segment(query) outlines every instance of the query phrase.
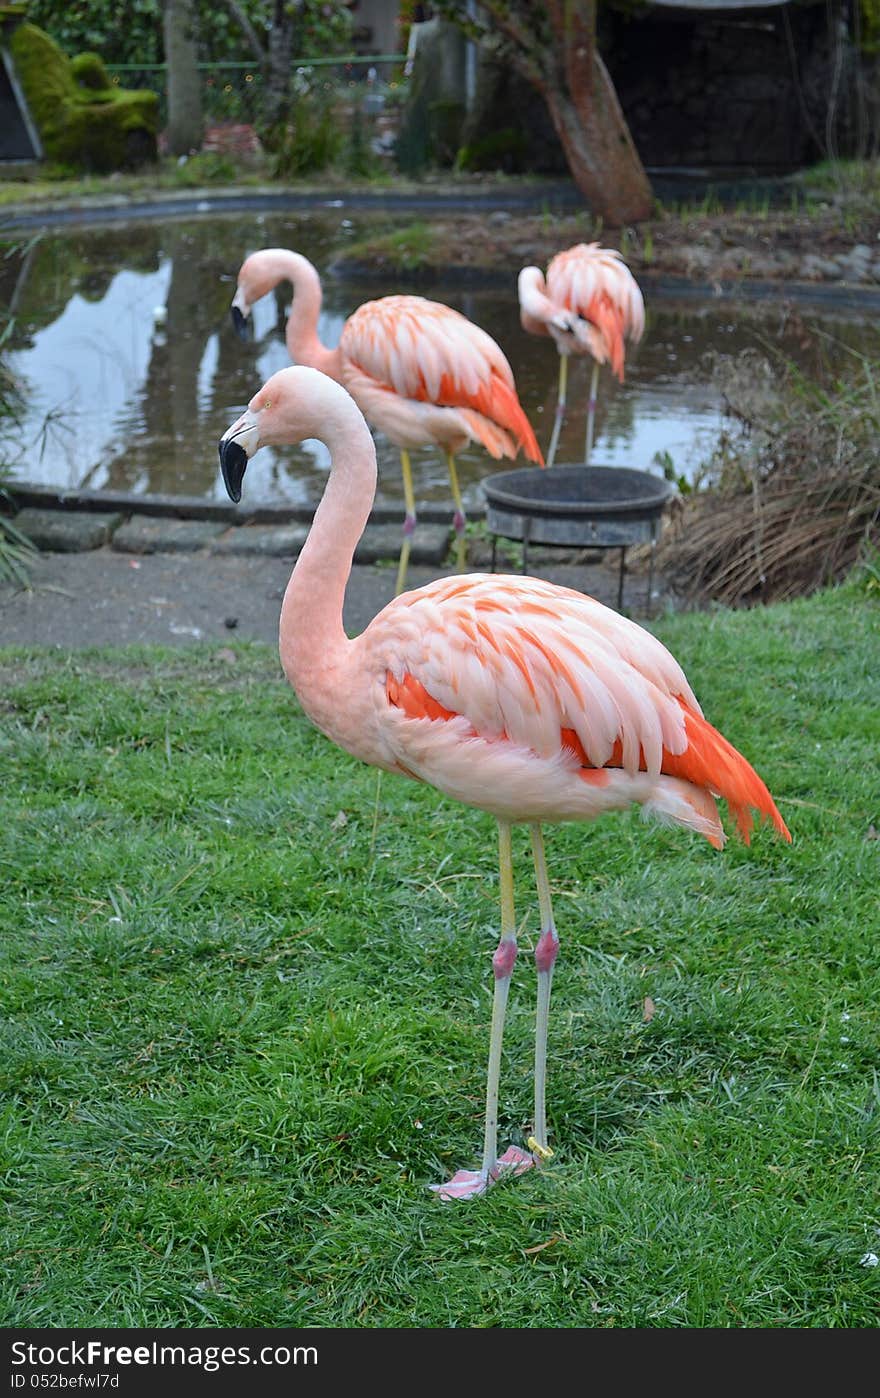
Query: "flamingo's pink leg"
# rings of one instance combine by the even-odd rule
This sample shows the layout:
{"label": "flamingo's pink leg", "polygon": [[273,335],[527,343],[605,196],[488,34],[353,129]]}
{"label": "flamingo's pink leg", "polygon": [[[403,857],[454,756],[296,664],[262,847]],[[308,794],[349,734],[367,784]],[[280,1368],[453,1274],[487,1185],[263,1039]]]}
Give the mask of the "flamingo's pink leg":
{"label": "flamingo's pink leg", "polygon": [[401,448],[401,462],[406,511],[403,529],[403,536],[394,596],[399,595],[403,590],[406,580],[412,540],[416,524],[416,508],[410,460],[408,450]]}
{"label": "flamingo's pink leg", "polygon": [[538,979],[535,1055],[535,1098],[534,1135],[528,1143],[543,1160],[553,1153],[548,1148],[546,1120],[546,1074],[549,1009],[553,970],[559,947],[559,940],[554,923],[542,832],[539,823],[531,826],[531,834],[542,928],[535,951]]}
{"label": "flamingo's pink leg", "polygon": [[568,364],[568,354],[560,353],[558,397],[551,438],[546,457],[546,467],[552,466],[554,461],[562,425],[565,417],[566,406]]}
{"label": "flamingo's pink leg", "polygon": [[499,819],[499,851],[501,910],[501,938],[493,957],[494,991],[487,1084],[483,1159],[479,1171],[458,1171],[447,1184],[430,1186],[441,1199],[469,1198],[482,1193],[504,1173],[520,1174],[536,1162],[530,1154],[512,1146],[499,1158],[497,1152],[498,1099],[503,1028],[511,976],[517,953],[511,851],[511,828],[508,822]]}
{"label": "flamingo's pink leg", "polygon": [[456,567],[458,572],[463,572],[466,560],[466,551],[465,530],[467,522],[453,453],[448,449],[446,455],[451,488],[456,507],[453,521],[456,538]]}
{"label": "flamingo's pink leg", "polygon": [[592,450],[594,435],[594,424],[597,401],[599,366],[599,362],[594,360],[589,393],[584,458],[584,465],[588,464]]}

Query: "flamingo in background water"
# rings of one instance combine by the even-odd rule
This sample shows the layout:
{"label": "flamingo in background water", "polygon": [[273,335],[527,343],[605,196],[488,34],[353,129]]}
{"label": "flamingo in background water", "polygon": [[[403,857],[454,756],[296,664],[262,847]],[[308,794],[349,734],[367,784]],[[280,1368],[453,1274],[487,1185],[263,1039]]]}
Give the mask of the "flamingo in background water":
{"label": "flamingo in background water", "polygon": [[521,322],[526,332],[553,336],[560,358],[558,399],[550,445],[547,454],[547,466],[553,465],[566,406],[568,359],[571,354],[592,355],[594,362],[589,393],[584,461],[588,463],[592,447],[599,367],[609,361],[618,381],[624,381],[625,339],[638,343],[644,329],[644,302],[637,282],[617,251],[593,243],[577,245],[555,256],[548,266],[546,281],[539,267],[523,267],[517,280]]}
{"label": "flamingo in background water", "polygon": [[[725,839],[714,796],[725,798],[740,835],[748,843],[755,810],[791,839],[768,790],[746,760],[705,719],[678,662],[649,632],[583,594],[532,577],[473,574],[442,579],[397,597],[353,640],[342,629],[342,602],[356,544],[368,518],[376,487],[376,448],[357,405],[340,387],[314,370],[298,366],[275,373],[220,439],[220,460],[230,498],[238,502],[248,460],[264,444],[278,446],[317,436],[330,448],[331,468],[324,494],[284,595],[280,620],[281,663],[309,719],[340,748],[381,769],[428,782],[447,795],[495,815],[499,826],[501,937],[493,958],[494,988],[483,1153],[479,1170],[463,1170],[436,1189],[443,1200],[480,1194],[504,1171],[519,1173],[551,1155],[546,1128],[545,1069],[551,980],[559,942],[553,918],[541,823],[588,819],[638,802],[646,812],[699,833],[720,849]],[[517,952],[510,841],[513,822],[530,825],[541,920],[536,952],[538,987],[536,1027],[534,1126],[528,1152],[513,1146],[497,1157],[497,1106],[503,1024],[511,975]]]}
{"label": "flamingo in background water", "polygon": [[399,595],[405,582],[417,514],[408,450],[423,445],[439,445],[445,452],[455,506],[454,523],[458,569],[464,568],[466,519],[454,457],[469,441],[480,442],[493,458],[515,457],[521,447],[530,460],[543,464],[541,452],[518,398],[510,365],[494,339],[464,316],[444,304],[411,295],[388,296],[362,304],[346,321],[336,350],[323,346],[316,333],[323,295],[317,270],[305,257],[291,250],[275,248],[253,252],[242,265],[231,310],[234,325],[243,335],[251,306],[285,279],[292,284],[294,297],[286,328],[286,345],[294,362],[316,368],[344,385],[369,421],[400,449],[406,510],[396,586]]}

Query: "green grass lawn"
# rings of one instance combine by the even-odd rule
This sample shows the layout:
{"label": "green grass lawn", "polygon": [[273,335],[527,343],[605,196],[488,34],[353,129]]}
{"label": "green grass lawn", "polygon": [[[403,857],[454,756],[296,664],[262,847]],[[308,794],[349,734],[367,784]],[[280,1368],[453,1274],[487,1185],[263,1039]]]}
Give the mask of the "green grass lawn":
{"label": "green grass lawn", "polygon": [[[636,813],[549,831],[548,850],[562,942],[551,1017],[549,1099],[553,1163],[468,1204],[440,1204],[425,1186],[478,1159],[498,910],[495,823],[402,779],[377,778],[308,727],[269,649],[0,654],[0,984],[3,1004],[0,1321],[4,1326],[647,1327],[877,1326],[880,1270],[864,1258],[880,1251],[879,1053],[880,608],[853,586],[785,608],[664,618],[655,628],[682,661],[709,716],[758,765],[794,835],[790,848],[766,831],[719,854],[694,835],[643,823]],[[523,953],[514,972],[502,1083],[502,1143],[520,1140],[531,1113],[534,962]],[[530,953],[538,931],[525,832],[518,832],[521,947]]]}

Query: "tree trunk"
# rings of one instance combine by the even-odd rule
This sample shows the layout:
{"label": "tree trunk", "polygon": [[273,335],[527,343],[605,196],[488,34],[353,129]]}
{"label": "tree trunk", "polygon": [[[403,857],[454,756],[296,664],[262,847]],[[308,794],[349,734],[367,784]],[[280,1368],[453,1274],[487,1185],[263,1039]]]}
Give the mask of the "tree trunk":
{"label": "tree trunk", "polygon": [[165,0],[163,19],[167,85],[168,123],[167,129],[168,147],[172,155],[184,155],[202,146],[203,122],[200,84],[197,67],[196,24],[196,0]]}
{"label": "tree trunk", "polygon": [[474,37],[499,39],[510,62],[544,99],[575,181],[590,203],[592,210],[611,226],[647,219],[654,205],[651,190],[610,78],[596,46],[596,0],[542,0],[540,7],[531,0],[475,0],[477,9],[485,13],[485,25],[475,24],[471,5],[459,0],[437,0],[438,4]]}
{"label": "tree trunk", "polygon": [[575,93],[550,85],[541,89],[575,182],[589,201],[592,211],[611,227],[637,222],[650,217],[654,205],[651,188],[635,147],[609,75],[600,55],[594,51],[592,78],[588,88]]}
{"label": "tree trunk", "polygon": [[268,35],[266,91],[264,114],[264,121],[268,131],[278,138],[289,116],[291,107],[291,64],[294,29],[294,22],[283,0],[275,0],[272,23]]}

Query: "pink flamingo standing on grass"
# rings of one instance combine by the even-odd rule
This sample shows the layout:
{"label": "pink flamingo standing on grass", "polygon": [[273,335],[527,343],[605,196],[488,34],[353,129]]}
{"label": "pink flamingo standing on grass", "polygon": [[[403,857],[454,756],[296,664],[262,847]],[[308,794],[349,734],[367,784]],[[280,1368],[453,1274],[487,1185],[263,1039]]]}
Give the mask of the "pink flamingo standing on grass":
{"label": "pink flamingo standing on grass", "polygon": [[252,305],[285,279],[293,285],[294,297],[286,328],[286,344],[293,361],[320,370],[346,387],[368,420],[400,449],[406,510],[395,593],[403,589],[417,517],[409,451],[417,446],[436,445],[444,449],[455,506],[454,523],[458,569],[464,568],[466,519],[454,457],[469,441],[479,442],[493,458],[514,457],[521,448],[532,462],[544,463],[537,441],[518,398],[510,365],[494,339],[464,316],[444,304],[411,295],[392,295],[362,304],[346,321],[337,347],[332,350],[323,345],[316,334],[323,296],[318,272],[306,258],[292,250],[275,248],[255,251],[243,262],[230,312],[237,329],[243,334]]}
{"label": "pink flamingo standing on grass", "polygon": [[[551,981],[558,948],[542,835],[543,822],[584,821],[637,802],[647,813],[697,832],[719,849],[726,840],[714,797],[725,798],[741,837],[748,843],[754,811],[770,819],[783,838],[791,838],[768,790],[747,761],[705,719],[678,662],[650,633],[585,595],[532,577],[472,574],[449,577],[398,596],[354,640],[345,636],[341,606],[355,548],[367,520],[376,488],[376,452],[367,426],[353,399],[332,381],[309,367],[293,367],[274,373],[219,441],[224,483],[237,502],[248,461],[260,447],[319,437],[330,449],[331,470],[324,494],[285,592],[280,617],[280,655],[284,670],[310,720],[338,746],[380,769],[428,782],[447,795],[495,815],[499,828],[501,937],[493,959],[494,991],[482,1161],[478,1170],[461,1170],[435,1190],[443,1200],[480,1194],[503,1172],[520,1172],[549,1157],[545,1100],[546,1053]],[[502,1033],[511,974],[517,953],[510,832],[514,822],[530,825],[542,929],[535,951],[538,981],[533,1132],[526,1151],[514,1146],[497,1156],[497,1115]]]}
{"label": "pink flamingo standing on grass", "polygon": [[637,282],[618,252],[593,243],[577,245],[556,255],[549,264],[546,279],[538,267],[523,267],[517,280],[521,322],[526,332],[552,336],[560,356],[558,397],[550,445],[547,454],[547,466],[553,465],[566,407],[568,360],[570,355],[591,355],[594,361],[589,394],[584,459],[587,464],[591,455],[600,365],[610,361],[613,372],[621,383],[624,377],[625,340],[637,342],[644,331],[644,302]]}

